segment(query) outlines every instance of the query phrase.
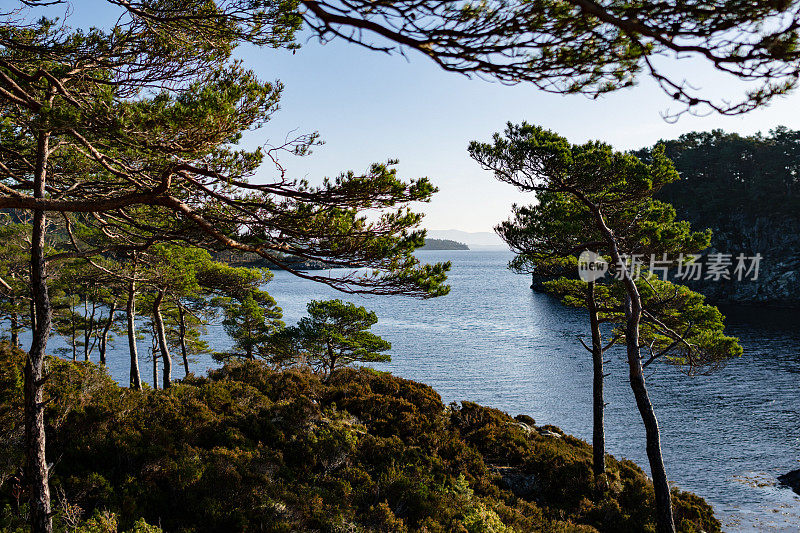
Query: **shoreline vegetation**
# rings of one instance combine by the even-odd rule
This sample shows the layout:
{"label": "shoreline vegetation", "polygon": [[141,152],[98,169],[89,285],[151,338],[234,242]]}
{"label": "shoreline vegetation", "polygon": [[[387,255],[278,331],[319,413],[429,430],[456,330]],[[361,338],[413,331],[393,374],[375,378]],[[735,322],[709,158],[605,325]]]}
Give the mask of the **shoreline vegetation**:
{"label": "shoreline vegetation", "polygon": [[[259,360],[237,360],[203,377],[190,376],[168,389],[135,391],[118,386],[101,365],[48,358],[50,377],[46,385],[48,449],[54,498],[55,531],[156,533],[160,531],[358,531],[499,532],[522,531],[655,531],[652,483],[636,464],[609,456],[605,481],[598,483],[592,472],[592,446],[551,426],[537,426],[530,416],[509,414],[468,402],[446,405],[432,387],[366,368],[344,368],[328,381],[298,369],[275,371]],[[0,528],[9,533],[27,531],[26,480],[21,476],[22,380],[25,353],[0,344],[0,419],[4,428],[0,465],[5,482],[0,507]],[[694,494],[673,489],[677,531],[721,531],[710,505]]]}

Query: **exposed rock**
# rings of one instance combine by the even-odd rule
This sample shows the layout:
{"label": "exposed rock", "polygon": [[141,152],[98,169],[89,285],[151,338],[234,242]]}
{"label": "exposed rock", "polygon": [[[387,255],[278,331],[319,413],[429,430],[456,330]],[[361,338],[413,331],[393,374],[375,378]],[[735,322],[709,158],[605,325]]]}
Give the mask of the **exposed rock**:
{"label": "exposed rock", "polygon": [[534,427],[530,426],[527,424],[523,422],[516,422],[515,425],[520,428],[528,435],[529,435],[534,432]]}
{"label": "exposed rock", "polygon": [[535,421],[531,416],[523,414],[520,414],[513,418],[517,421],[521,422],[529,426],[534,427],[536,423],[535,422]]}
{"label": "exposed rock", "polygon": [[790,487],[795,493],[800,494],[800,469],[796,469],[778,477],[779,482],[784,485]]}
{"label": "exposed rock", "polygon": [[561,438],[561,434],[546,429],[539,428],[538,433],[542,436],[554,438]]}
{"label": "exposed rock", "polygon": [[[686,285],[706,296],[710,304],[742,304],[781,308],[800,308],[800,218],[785,216],[765,216],[729,215],[719,214],[711,227],[713,234],[710,247],[702,251],[700,262],[704,264],[702,276],[706,277],[706,265],[711,254],[730,254],[731,265],[728,271],[729,279],[718,279],[683,280],[677,278],[675,270],[670,271],[669,277],[671,281]],[[757,278],[752,280],[753,273],[742,272],[740,281],[735,271],[739,254],[743,254],[745,258],[744,267],[749,268],[753,262],[749,259],[760,253]],[[537,292],[544,292],[544,283],[556,277],[533,274],[531,288]],[[708,225],[704,219],[694,220],[689,216],[694,228],[699,231]],[[577,277],[577,271],[568,275]]]}
{"label": "exposed rock", "polygon": [[[709,302],[717,304],[754,304],[775,307],[800,308],[800,218],[784,216],[753,216],[735,214],[728,216],[719,216],[716,223],[712,225],[713,235],[710,249],[703,250],[704,261],[708,261],[708,254],[717,253],[732,254],[731,280],[704,280],[685,282],[689,287],[707,296]],[[737,257],[740,253],[749,258],[758,254],[762,256],[759,266],[758,279],[752,280],[751,275],[740,281],[733,274]],[[692,220],[695,229],[703,229],[703,222]]]}
{"label": "exposed rock", "polygon": [[495,466],[491,469],[501,476],[501,486],[512,491],[517,497],[528,498],[533,497],[540,489],[538,482],[533,474],[528,474],[516,467],[504,466]]}
{"label": "exposed rock", "polygon": [[[554,276],[546,275],[540,275],[533,273],[531,276],[531,288],[536,292],[545,292],[544,283],[552,280],[556,278]],[[577,275],[577,271],[575,274]]]}

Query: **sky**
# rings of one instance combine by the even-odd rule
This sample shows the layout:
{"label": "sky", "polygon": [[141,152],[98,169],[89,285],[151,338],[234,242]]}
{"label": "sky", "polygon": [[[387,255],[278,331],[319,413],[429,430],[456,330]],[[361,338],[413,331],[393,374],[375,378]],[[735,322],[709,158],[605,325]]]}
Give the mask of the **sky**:
{"label": "sky", "polygon": [[[800,130],[800,93],[775,100],[769,107],[736,117],[714,115],[703,117],[682,116],[675,124],[665,121],[661,114],[670,110],[671,102],[650,79],[642,78],[638,86],[593,100],[580,95],[563,96],[544,93],[529,85],[508,86],[443,71],[419,54],[411,52],[407,58],[374,52],[341,41],[325,44],[301,39],[302,47],[294,53],[284,50],[242,48],[236,53],[265,80],[281,80],[285,86],[280,109],[266,127],[245,136],[246,145],[277,144],[293,134],[318,131],[325,143],[305,158],[285,157],[282,162],[292,176],[316,181],[349,170],[363,172],[373,162],[399,159],[398,174],[404,178],[427,176],[440,190],[429,203],[414,206],[426,215],[422,225],[431,230],[455,229],[484,233],[509,216],[512,203],[529,204],[533,198],[495,180],[468,157],[467,146],[470,140],[488,140],[508,122],[524,121],[546,127],[576,142],[599,139],[621,149],[639,148],[692,131],[703,131],[719,128],[744,134],[766,131],[778,125]],[[723,98],[741,95],[742,86],[710,73],[692,59],[665,63],[671,74],[692,80],[693,85]],[[71,26],[102,25],[110,13],[96,0],[77,0],[72,3]],[[269,181],[275,175],[266,165],[255,181]]]}
{"label": "sky", "polygon": [[[281,109],[264,131],[278,135],[291,130],[318,131],[325,143],[309,157],[286,163],[290,170],[310,179],[350,169],[360,172],[372,162],[398,158],[401,177],[428,176],[440,190],[428,205],[419,207],[426,214],[424,225],[430,229],[456,229],[473,232],[488,231],[510,215],[510,205],[530,203],[532,199],[508,184],[500,183],[468,157],[467,146],[470,140],[489,140],[494,131],[502,131],[506,123],[526,121],[549,128],[575,142],[600,139],[620,149],[633,149],[654,144],[660,139],[671,139],[690,131],[719,128],[749,134],[783,125],[800,129],[800,93],[774,102],[770,107],[738,117],[711,116],[703,117],[682,116],[674,125],[661,118],[673,103],[647,78],[637,87],[593,100],[581,95],[562,96],[544,93],[528,85],[508,86],[445,72],[421,55],[411,55],[408,61],[402,57],[372,52],[347,43],[329,43],[323,46],[311,40],[295,54],[276,51],[244,52],[248,64],[263,76],[280,78],[286,86]],[[696,77],[715,87],[731,82],[708,76],[696,67]]]}

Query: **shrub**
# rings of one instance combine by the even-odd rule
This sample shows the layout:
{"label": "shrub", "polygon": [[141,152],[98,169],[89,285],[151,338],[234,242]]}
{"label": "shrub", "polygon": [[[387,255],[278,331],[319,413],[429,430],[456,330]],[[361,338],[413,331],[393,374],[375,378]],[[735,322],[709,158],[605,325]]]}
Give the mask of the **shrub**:
{"label": "shrub", "polygon": [[[631,462],[608,459],[609,490],[597,495],[591,467],[591,446],[549,427],[562,437],[544,436],[529,417],[514,419],[502,412],[467,402],[447,408],[431,387],[371,370],[342,369],[327,382],[301,370],[273,371],[257,361],[232,362],[205,378],[192,377],[165,390],[135,392],[118,386],[99,366],[51,359],[47,395],[56,399],[47,406],[48,460],[54,462],[51,485],[69,506],[72,531],[153,533],[161,530],[186,532],[322,530],[464,532],[523,531],[646,531],[654,528],[652,486],[642,471]],[[25,530],[25,495],[18,506],[22,446],[15,429],[21,427],[21,353],[0,347],[0,418],[11,431],[4,434],[0,468],[0,530]],[[675,491],[676,520],[681,531],[720,531],[709,505],[695,495]],[[55,517],[61,532],[67,527],[66,513]],[[513,479],[528,487],[521,492]]]}

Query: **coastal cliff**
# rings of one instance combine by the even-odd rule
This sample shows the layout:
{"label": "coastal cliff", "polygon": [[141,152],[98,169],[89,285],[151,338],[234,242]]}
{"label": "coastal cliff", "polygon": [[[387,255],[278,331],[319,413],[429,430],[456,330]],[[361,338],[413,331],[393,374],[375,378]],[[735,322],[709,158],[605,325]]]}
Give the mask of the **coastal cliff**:
{"label": "coastal cliff", "polygon": [[707,296],[709,301],[715,303],[761,305],[773,307],[800,308],[800,219],[788,215],[748,214],[725,213],[719,216],[711,226],[713,233],[711,247],[704,254],[720,253],[731,254],[734,258],[741,253],[749,257],[761,254],[757,279],[738,279],[731,275],[732,279],[688,281],[687,286]]}
{"label": "coastal cliff", "polygon": [[[704,280],[686,283],[692,288],[706,295],[709,301],[716,304],[750,304],[775,307],[800,307],[800,131],[778,127],[765,134],[742,136],[718,130],[685,134],[674,140],[662,141],[666,153],[674,162],[681,179],[667,186],[660,193],[658,198],[675,206],[678,217],[689,221],[696,230],[711,228],[713,232],[711,247],[702,254],[716,253],[731,254],[734,259],[741,253],[749,257],[761,254],[758,279]],[[634,153],[646,160],[651,152],[650,148]]]}
{"label": "coastal cliff", "polygon": [[[693,220],[690,212],[685,218],[691,221],[696,229],[712,228],[713,233],[710,247],[702,251],[703,261],[707,262],[711,254],[729,254],[732,262],[728,279],[679,280],[679,282],[705,295],[709,303],[721,304],[752,305],[779,308],[800,308],[800,218],[784,214],[718,213],[709,221],[707,216]],[[736,257],[741,254],[748,258],[747,267],[751,266],[751,258],[760,253],[757,276],[751,273],[739,280],[734,272]],[[544,292],[543,283],[551,280],[553,276],[538,276],[533,273],[531,288],[538,292]],[[675,270],[669,274],[674,280]]]}

